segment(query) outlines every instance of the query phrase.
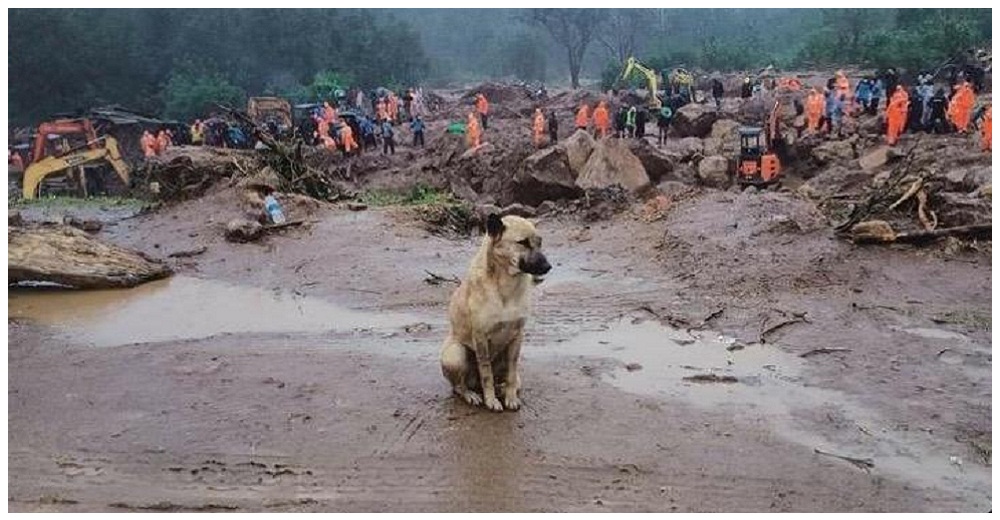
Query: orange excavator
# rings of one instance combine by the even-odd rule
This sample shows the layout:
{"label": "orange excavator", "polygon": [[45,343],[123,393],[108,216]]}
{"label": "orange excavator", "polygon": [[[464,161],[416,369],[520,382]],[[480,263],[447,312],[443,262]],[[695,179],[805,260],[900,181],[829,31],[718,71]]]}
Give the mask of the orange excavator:
{"label": "orange excavator", "polygon": [[56,120],[41,123],[38,127],[29,161],[34,162],[55,154],[46,150],[46,146],[50,136],[60,136],[68,140],[73,140],[86,143],[88,147],[95,149],[99,147],[96,131],[89,119],[54,119]]}
{"label": "orange excavator", "polygon": [[779,131],[779,120],[780,102],[775,101],[763,128],[759,127],[742,127],[738,129],[740,141],[740,153],[737,161],[735,174],[737,182],[742,186],[752,185],[762,187],[778,182],[781,178],[782,166],[777,150],[781,146],[783,138]]}

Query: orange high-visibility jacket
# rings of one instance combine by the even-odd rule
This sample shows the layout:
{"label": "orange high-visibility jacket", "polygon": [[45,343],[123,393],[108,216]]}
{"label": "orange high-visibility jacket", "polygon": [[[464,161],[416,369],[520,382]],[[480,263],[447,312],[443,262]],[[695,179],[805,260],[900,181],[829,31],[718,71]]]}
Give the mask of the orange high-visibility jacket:
{"label": "orange high-visibility jacket", "polygon": [[476,95],[476,111],[481,114],[488,114],[489,104],[485,96],[481,93]]}
{"label": "orange high-visibility jacket", "polygon": [[577,113],[575,117],[575,124],[577,128],[586,128],[589,123],[589,106],[585,104],[582,104]]}

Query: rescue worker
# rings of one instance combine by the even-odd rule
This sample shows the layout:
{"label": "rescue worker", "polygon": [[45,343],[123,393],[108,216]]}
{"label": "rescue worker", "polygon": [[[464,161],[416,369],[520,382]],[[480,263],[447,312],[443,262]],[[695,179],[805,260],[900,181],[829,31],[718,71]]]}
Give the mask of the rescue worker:
{"label": "rescue worker", "polygon": [[640,109],[637,113],[635,121],[636,121],[636,132],[635,136],[640,139],[644,138],[645,132],[645,127],[647,122],[648,114],[645,109]]}
{"label": "rescue worker", "polygon": [[407,89],[407,90],[403,97],[403,105],[406,116],[412,120],[414,114],[413,109],[414,92],[412,87]]}
{"label": "rescue worker", "polygon": [[329,125],[335,123],[337,117],[336,110],[331,106],[329,102],[324,102],[322,113],[322,117],[323,121]]}
{"label": "rescue worker", "polygon": [[558,121],[554,111],[550,110],[548,117],[548,126],[549,138],[550,144],[554,144],[557,142],[558,134]]}
{"label": "rescue worker", "polygon": [[318,138],[322,139],[323,136],[330,136],[330,124],[324,117],[318,117],[313,120],[315,120],[317,129],[316,130]]}
{"label": "rescue worker", "polygon": [[388,153],[393,155],[395,150],[394,143],[394,132],[393,127],[389,119],[384,119],[381,123],[381,133],[383,144],[383,155]]}
{"label": "rescue worker", "polygon": [[191,134],[191,141],[192,145],[199,146],[203,144],[204,140],[204,136],[205,132],[204,125],[200,119],[196,119],[194,123],[191,126],[190,132]]}
{"label": "rescue worker", "polygon": [[587,131],[589,124],[589,107],[586,103],[582,103],[577,112],[575,118],[575,125],[576,129]]}
{"label": "rescue worker", "polygon": [[360,128],[362,139],[363,150],[377,149],[377,145],[375,127],[372,121],[369,117],[366,116],[361,118],[360,124]]}
{"label": "rescue worker", "polygon": [[824,106],[824,100],[822,94],[815,87],[808,96],[805,109],[807,124],[807,130],[811,133],[815,133],[819,131],[821,122],[823,118]]}
{"label": "rescue worker", "polygon": [[922,124],[923,118],[923,103],[920,97],[920,92],[917,87],[913,87],[908,94],[910,101],[908,108],[906,130],[912,133],[920,132],[923,128]]}
{"label": "rescue worker", "polygon": [[746,76],[741,87],[741,98],[746,99],[752,97],[752,89],[751,78],[748,76]]}
{"label": "rescue worker", "polygon": [[376,122],[380,123],[388,118],[387,106],[385,98],[380,97],[376,104]]}
{"label": "rescue worker", "polygon": [[908,110],[909,101],[909,97],[905,90],[901,85],[897,85],[896,90],[890,99],[886,109],[887,127],[887,142],[890,146],[894,146],[898,141],[900,135],[905,127]]}
{"label": "rescue worker", "polygon": [[413,133],[413,147],[419,146],[424,147],[424,135],[425,125],[419,115],[416,115],[411,121],[410,128]]}
{"label": "rescue worker", "polygon": [[713,78],[711,86],[711,92],[717,108],[718,110],[721,106],[721,101],[723,97],[724,92],[723,83],[717,78]]}
{"label": "rescue worker", "polygon": [[545,119],[540,108],[536,108],[534,115],[532,128],[533,132],[533,140],[536,148],[541,148],[543,144],[543,138],[545,127]]}
{"label": "rescue worker", "polygon": [[971,86],[967,81],[963,81],[957,88],[950,102],[948,112],[949,117],[959,133],[967,133],[971,115],[975,100],[975,95],[972,91]]}
{"label": "rescue worker", "polygon": [[845,114],[847,100],[846,95],[842,94],[836,89],[826,92],[826,102],[825,106],[826,112],[826,117],[828,121],[830,133],[836,133],[838,137],[842,137],[842,130],[843,118]]}
{"label": "rescue worker", "polygon": [[[626,118],[624,127],[625,129],[625,136],[631,138],[635,137],[636,133],[636,113],[637,115],[636,107],[630,105],[626,112]],[[599,112],[595,111],[595,122],[597,121]]]}
{"label": "rescue worker", "polygon": [[947,115],[948,100],[943,88],[939,88],[931,98],[928,105],[930,113],[927,128],[929,130],[936,134],[942,134],[950,132],[950,125]]}
{"label": "rescue worker", "polygon": [[336,141],[329,135],[324,134],[318,136],[320,140],[321,145],[327,150],[334,151],[336,150]]}
{"label": "rescue worker", "polygon": [[869,78],[862,78],[857,84],[855,92],[855,103],[859,106],[861,111],[865,113],[870,113],[870,108],[872,97],[872,85]]}
{"label": "rescue worker", "polygon": [[348,156],[353,154],[351,153],[359,147],[354,138],[352,128],[346,122],[341,125],[339,138],[343,147],[344,156]]}
{"label": "rescue worker", "polygon": [[480,93],[476,94],[475,108],[481,120],[482,131],[485,131],[488,127],[488,118],[489,104],[484,94]]}
{"label": "rescue worker", "polygon": [[140,142],[144,155],[144,157],[149,158],[156,156],[156,138],[147,130],[145,130],[140,140]]}
{"label": "rescue worker", "polygon": [[171,146],[171,139],[169,134],[166,129],[161,129],[158,133],[156,139],[156,154],[158,155],[162,154],[165,150]]}
{"label": "rescue worker", "polygon": [[480,146],[481,134],[480,124],[476,114],[476,112],[470,112],[467,119],[466,130],[467,141],[470,148],[477,148]]}
{"label": "rescue worker", "polygon": [[657,115],[658,141],[658,145],[664,145],[666,140],[666,135],[673,117],[673,112],[669,105],[663,105]]}
{"label": "rescue worker", "polygon": [[12,148],[9,148],[9,166],[16,171],[22,171],[24,168],[24,162],[21,156],[17,151]]}
{"label": "rescue worker", "polygon": [[[837,98],[839,100],[843,99],[849,102],[854,99],[851,93],[850,82],[846,75],[842,71],[838,70],[835,76],[835,87],[838,95]],[[854,113],[850,106],[844,106],[844,113],[847,114]]]}
{"label": "rescue worker", "polygon": [[627,107],[623,105],[620,106],[615,114],[613,124],[616,137],[621,138],[625,137],[626,133],[625,129],[627,116]]}
{"label": "rescue worker", "polygon": [[872,79],[871,84],[871,100],[868,111],[869,115],[875,115],[877,114],[880,102],[886,92],[883,80],[881,79]]}
{"label": "rescue worker", "polygon": [[399,100],[394,92],[390,91],[388,95],[387,106],[387,110],[389,119],[395,124],[398,120],[399,112]]}
{"label": "rescue worker", "polygon": [[991,152],[992,112],[992,107],[990,104],[987,108],[981,124],[981,144],[984,151]]}
{"label": "rescue worker", "polygon": [[600,139],[607,136],[611,126],[610,118],[605,100],[601,100],[594,112],[595,135],[599,135]]}
{"label": "rescue worker", "polygon": [[930,101],[934,94],[933,77],[929,73],[924,76],[923,82],[917,88],[917,94],[919,98],[921,109],[920,128],[925,131],[928,130],[931,116],[930,105]]}

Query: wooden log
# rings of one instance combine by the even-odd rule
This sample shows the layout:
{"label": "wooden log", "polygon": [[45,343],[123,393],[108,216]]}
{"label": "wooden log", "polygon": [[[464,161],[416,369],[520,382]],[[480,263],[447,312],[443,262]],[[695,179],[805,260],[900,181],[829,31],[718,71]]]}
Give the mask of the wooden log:
{"label": "wooden log", "polygon": [[169,267],[138,252],[104,243],[82,231],[68,225],[31,227],[8,227],[8,283],[29,282],[49,282],[80,289],[95,289],[131,287],[153,280],[169,276],[172,272]]}

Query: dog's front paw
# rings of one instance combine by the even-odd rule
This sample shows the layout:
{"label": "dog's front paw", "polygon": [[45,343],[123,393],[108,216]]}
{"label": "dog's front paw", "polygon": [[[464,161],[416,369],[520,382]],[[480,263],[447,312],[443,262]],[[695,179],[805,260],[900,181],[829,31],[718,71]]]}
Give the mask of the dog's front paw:
{"label": "dog's front paw", "polygon": [[518,410],[521,406],[521,400],[517,396],[515,391],[513,392],[507,392],[504,398],[504,407],[509,410]]}
{"label": "dog's front paw", "polygon": [[499,412],[503,412],[503,407],[498,399],[494,396],[489,396],[485,398],[484,403],[485,407],[493,411]]}
{"label": "dog's front paw", "polygon": [[469,404],[473,406],[477,406],[481,405],[483,401],[481,397],[476,393],[470,390],[466,390],[464,391],[458,392],[458,395]]}

